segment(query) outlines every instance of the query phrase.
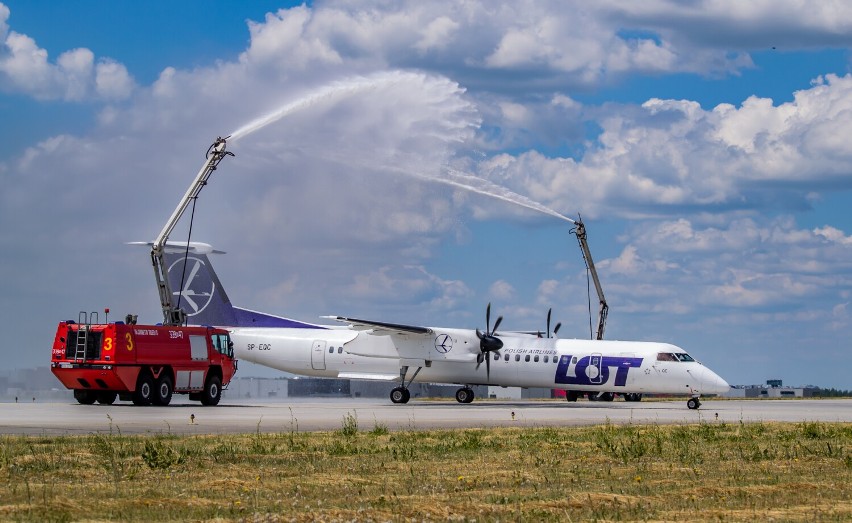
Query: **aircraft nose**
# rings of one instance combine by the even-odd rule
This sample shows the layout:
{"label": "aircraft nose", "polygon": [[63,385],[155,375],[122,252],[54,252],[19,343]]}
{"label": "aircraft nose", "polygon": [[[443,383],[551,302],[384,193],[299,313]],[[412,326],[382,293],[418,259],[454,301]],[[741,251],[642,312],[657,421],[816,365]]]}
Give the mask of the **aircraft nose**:
{"label": "aircraft nose", "polygon": [[725,380],[709,369],[705,368],[705,372],[703,374],[704,388],[703,392],[713,394],[724,394],[730,390],[730,385]]}

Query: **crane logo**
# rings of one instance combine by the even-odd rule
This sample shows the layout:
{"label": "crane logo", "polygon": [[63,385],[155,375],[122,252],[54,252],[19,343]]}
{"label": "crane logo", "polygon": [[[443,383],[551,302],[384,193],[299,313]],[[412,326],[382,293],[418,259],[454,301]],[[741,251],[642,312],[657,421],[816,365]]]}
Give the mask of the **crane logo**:
{"label": "crane logo", "polygon": [[211,303],[216,287],[203,260],[191,256],[186,258],[186,270],[184,275],[183,257],[179,258],[169,266],[168,270],[171,282],[179,286],[183,278],[183,285],[181,290],[172,292],[175,296],[179,296],[181,304],[187,303],[190,310],[186,311],[187,315],[191,317],[203,312]]}
{"label": "crane logo", "polygon": [[447,334],[442,334],[437,336],[435,340],[435,347],[438,352],[443,353],[448,353],[452,349],[453,345],[453,341],[451,337]]}

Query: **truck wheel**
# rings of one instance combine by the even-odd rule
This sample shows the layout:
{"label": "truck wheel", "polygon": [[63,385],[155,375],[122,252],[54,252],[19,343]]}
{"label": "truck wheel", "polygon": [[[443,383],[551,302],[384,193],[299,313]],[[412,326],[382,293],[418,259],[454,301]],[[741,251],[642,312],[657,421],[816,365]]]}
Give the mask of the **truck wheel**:
{"label": "truck wheel", "polygon": [[137,381],[137,385],[136,389],[133,393],[132,402],[138,406],[146,406],[151,404],[154,389],[153,378],[146,372],[142,372]]}
{"label": "truck wheel", "polygon": [[115,402],[117,397],[117,393],[113,392],[101,392],[97,394],[97,399],[98,403],[107,405],[111,405]]}
{"label": "truck wheel", "polygon": [[207,379],[201,399],[201,403],[206,406],[214,406],[219,403],[221,396],[221,380],[216,376],[211,376]]}
{"label": "truck wheel", "polygon": [[74,389],[74,397],[80,404],[89,405],[95,403],[96,399],[96,395],[93,391],[85,390],[80,390]]}
{"label": "truck wheel", "polygon": [[171,377],[164,373],[157,381],[152,399],[152,404],[160,406],[167,406],[171,401],[173,393],[173,387]]}

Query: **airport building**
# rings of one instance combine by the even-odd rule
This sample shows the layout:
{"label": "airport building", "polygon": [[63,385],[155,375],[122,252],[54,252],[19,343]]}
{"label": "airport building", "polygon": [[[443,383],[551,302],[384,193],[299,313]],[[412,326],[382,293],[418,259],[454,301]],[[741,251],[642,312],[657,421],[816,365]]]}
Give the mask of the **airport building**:
{"label": "airport building", "polygon": [[767,380],[766,385],[735,385],[726,393],[721,397],[732,398],[794,398],[813,397],[819,389],[815,387],[796,387],[784,386],[782,380],[778,379]]}

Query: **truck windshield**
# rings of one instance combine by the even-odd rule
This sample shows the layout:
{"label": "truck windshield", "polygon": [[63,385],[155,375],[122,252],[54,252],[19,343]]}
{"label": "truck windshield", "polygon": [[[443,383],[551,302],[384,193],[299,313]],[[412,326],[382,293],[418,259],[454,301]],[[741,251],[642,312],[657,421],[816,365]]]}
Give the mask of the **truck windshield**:
{"label": "truck windshield", "polygon": [[217,334],[213,336],[213,344],[215,349],[220,353],[229,357],[233,357],[233,348],[228,334]]}

